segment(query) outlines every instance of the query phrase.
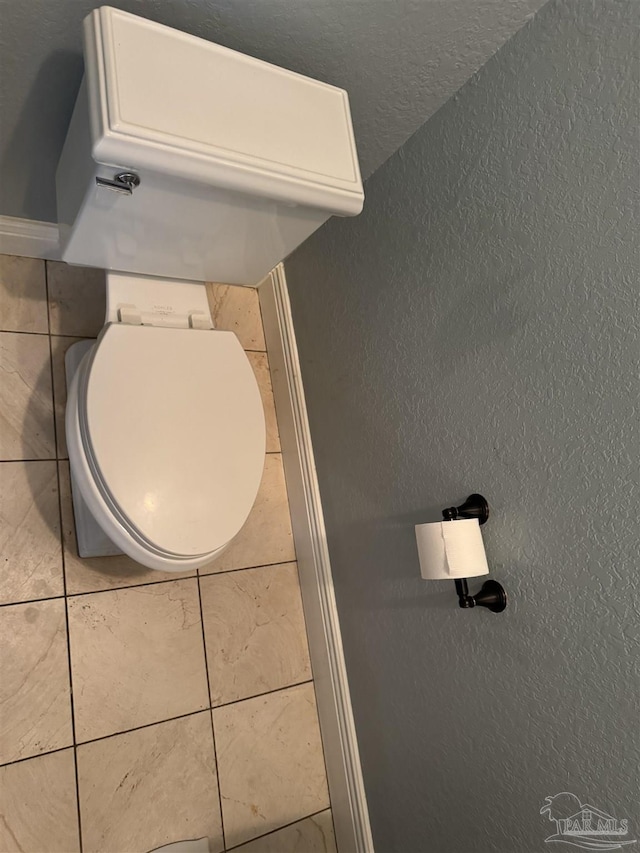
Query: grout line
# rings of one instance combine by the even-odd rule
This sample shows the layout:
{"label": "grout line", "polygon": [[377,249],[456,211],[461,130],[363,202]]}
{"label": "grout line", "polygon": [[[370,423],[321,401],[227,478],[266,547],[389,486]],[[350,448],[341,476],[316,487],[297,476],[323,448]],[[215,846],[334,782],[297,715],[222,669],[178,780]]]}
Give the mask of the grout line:
{"label": "grout line", "polygon": [[[60,466],[56,460],[56,473],[58,494],[59,534],[60,550],[65,610],[65,620],[69,682],[69,693],[73,748],[74,766],[78,830],[79,852],[83,853],[83,848],[77,754],[77,747],[71,652],[65,557],[60,478]],[[54,441],[56,458],[58,453],[58,443],[53,361],[53,343],[50,333],[48,339],[49,343],[51,382],[53,425]],[[48,268],[45,263],[45,279],[48,327],[51,328],[50,315]]]}
{"label": "grout line", "polygon": [[220,821],[223,848],[226,849],[226,840],[225,836],[219,768],[217,754],[215,732],[213,720],[213,714],[211,710],[212,699],[206,644],[202,598],[200,582],[200,577],[198,576],[197,581],[201,623],[204,657],[209,703],[209,714],[211,729],[214,761],[216,776],[216,783],[218,794]]}
{"label": "grout line", "polygon": [[313,679],[311,678],[302,681],[280,686],[260,693],[211,706],[211,710],[215,712],[219,709],[224,708],[254,699],[259,698],[287,690],[313,683]]}
{"label": "grout line", "polygon": [[[320,743],[324,769],[325,773],[325,781],[329,803],[329,807],[332,809],[333,805],[331,792],[329,788],[329,777],[325,744],[325,740],[323,734],[323,730],[318,709],[318,700],[314,681],[313,685],[314,689],[314,700],[316,712],[316,717],[318,726],[318,730],[320,734]],[[334,835],[335,833],[335,824],[333,821],[333,811],[332,813],[332,824],[334,828]]]}
{"label": "grout line", "polygon": [[73,333],[50,333],[50,337],[63,338],[74,338],[77,340],[97,340],[97,335],[92,335]]}
{"label": "grout line", "polygon": [[327,807],[306,815],[300,817],[293,821],[278,827],[275,829],[263,834],[244,841],[237,845],[225,849],[225,853],[235,850],[254,841],[273,835],[281,830],[286,829],[303,821],[317,816],[331,810],[330,806]]}
{"label": "grout line", "polygon": [[55,600],[65,599],[64,591],[62,594],[41,598],[22,600],[11,602],[0,602],[0,608],[6,607],[17,606],[27,604],[32,604]]}
{"label": "grout line", "polygon": [[[28,335],[42,337],[48,336],[50,335],[49,331],[41,332],[33,331],[29,331],[9,329],[0,329],[0,333],[5,334],[9,334]],[[48,305],[47,307],[47,317],[48,315]]]}
{"label": "grout line", "polygon": [[199,569],[199,577],[210,577],[216,575],[221,575],[253,569],[264,568],[268,568],[274,566],[291,564],[292,563],[297,563],[297,559],[282,560],[277,562],[262,564],[254,566],[247,566],[215,572],[203,572]]}
{"label": "grout line", "polygon": [[118,731],[81,741],[77,745],[78,748],[122,735],[133,733],[139,731],[158,725],[162,725],[166,723],[183,719],[203,713],[209,713],[211,708],[205,707],[196,710],[165,719],[153,721],[142,725],[127,729]]}
{"label": "grout line", "polygon": [[44,457],[40,458],[22,458],[0,459],[0,464],[5,463],[12,463],[16,462],[20,463],[29,462],[56,462],[58,458],[54,457]]}
{"label": "grout line", "polygon": [[333,805],[331,802],[331,796],[329,791],[330,804],[330,808],[331,826],[333,833],[334,837],[334,841],[337,845],[336,823],[334,814]]}
{"label": "grout line", "polygon": [[[261,693],[213,706],[202,708],[172,717],[154,721],[138,726],[114,732],[74,743],[75,748],[117,737],[121,735],[128,734],[158,725],[183,719],[203,713],[208,713],[211,717],[213,712],[226,707],[287,690],[308,684],[313,684],[313,680],[309,679],[304,681],[286,685]],[[71,748],[72,744],[64,747],[58,748],[1,764],[0,767],[6,766]]]}
{"label": "grout line", "polygon": [[72,748],[76,749],[88,745],[99,742],[122,735],[131,733],[155,726],[197,715],[211,712],[211,707],[206,707],[201,709],[165,719],[151,722],[140,726],[111,733],[77,743],[39,753],[22,758],[0,764],[0,767],[8,766],[62,751]]}
{"label": "grout line", "polygon": [[180,572],[176,572],[177,577],[167,578],[155,581],[146,581],[134,583],[122,586],[108,587],[109,588],[66,593],[69,598],[74,598],[82,596],[94,595],[118,591],[125,591],[129,589],[139,589],[142,587],[155,587],[162,584],[194,579],[198,576],[195,573],[185,576]]}
{"label": "grout line", "polygon": [[[296,563],[296,560],[286,560],[280,562],[243,567],[216,572],[210,572],[202,575],[198,575],[196,570],[191,574],[185,576],[180,572],[176,572],[177,577],[164,578],[156,581],[145,581],[118,586],[111,587],[104,589],[89,590],[78,592],[66,592],[67,597],[72,598],[81,596],[99,594],[116,591],[123,591],[129,589],[137,589],[148,586],[153,587],[166,583],[171,583],[182,580],[188,580],[200,577],[210,577],[216,575],[223,575],[231,573],[252,570]],[[59,460],[59,462],[67,462],[67,460]]]}
{"label": "grout line", "polygon": [[61,747],[27,756],[0,764],[0,768],[8,767],[28,761],[34,760],[39,758],[58,753],[74,748],[73,744],[68,744],[67,746]]}
{"label": "grout line", "polygon": [[[257,303],[258,307],[258,311],[260,319],[260,323],[264,345],[264,350],[262,350],[268,358],[266,338],[264,327],[264,319],[258,291],[257,287],[256,289]],[[269,373],[270,375],[270,368]]]}
{"label": "grout line", "polygon": [[[66,593],[66,568],[64,554],[64,549],[62,523],[61,517],[60,528],[62,549],[62,557],[63,579],[65,594],[65,616],[69,680],[70,702],[75,774],[77,815],[78,821],[79,849],[80,853],[83,853],[82,827],[80,801],[79,788],[79,779],[77,755],[77,745],[74,698],[70,632],[69,627],[69,599]],[[61,506],[60,483],[59,466],[58,469],[58,485],[59,511],[61,516]]]}

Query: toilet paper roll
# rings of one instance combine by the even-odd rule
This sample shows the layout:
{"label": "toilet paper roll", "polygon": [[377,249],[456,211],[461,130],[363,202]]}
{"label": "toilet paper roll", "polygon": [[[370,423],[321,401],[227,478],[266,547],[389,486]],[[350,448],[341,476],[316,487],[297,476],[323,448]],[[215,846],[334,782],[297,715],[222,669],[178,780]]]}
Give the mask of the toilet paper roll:
{"label": "toilet paper roll", "polygon": [[416,525],[415,530],[422,578],[427,579],[449,579],[475,577],[488,574],[489,570],[478,520],[473,518]]}

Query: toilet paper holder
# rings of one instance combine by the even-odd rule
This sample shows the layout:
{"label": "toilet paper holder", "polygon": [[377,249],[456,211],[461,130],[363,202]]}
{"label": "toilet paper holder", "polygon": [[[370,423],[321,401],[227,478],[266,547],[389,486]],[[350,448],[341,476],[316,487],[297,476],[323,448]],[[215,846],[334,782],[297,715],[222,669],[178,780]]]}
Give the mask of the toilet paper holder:
{"label": "toilet paper holder", "polygon": [[[500,583],[491,579],[484,582],[479,592],[474,595],[470,594],[466,578],[455,578],[455,585],[459,601],[459,606],[464,609],[480,606],[488,608],[492,612],[503,612],[507,605],[507,596],[506,592]],[[489,519],[489,506],[487,501],[481,494],[473,493],[458,507],[453,506],[443,509],[442,516],[444,521],[452,521],[460,519],[477,519],[481,526]]]}

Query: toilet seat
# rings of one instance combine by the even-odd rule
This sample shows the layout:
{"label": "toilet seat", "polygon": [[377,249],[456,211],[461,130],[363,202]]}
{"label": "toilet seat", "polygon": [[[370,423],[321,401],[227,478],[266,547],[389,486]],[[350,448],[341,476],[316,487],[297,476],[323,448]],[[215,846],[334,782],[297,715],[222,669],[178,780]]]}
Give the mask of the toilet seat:
{"label": "toilet seat", "polygon": [[66,426],[74,478],[89,508],[104,532],[129,556],[149,567],[177,571],[206,564],[223,550],[244,524],[257,494],[264,464],[265,430],[261,398],[253,370],[236,336],[230,332],[108,323],[80,365],[69,390]]}

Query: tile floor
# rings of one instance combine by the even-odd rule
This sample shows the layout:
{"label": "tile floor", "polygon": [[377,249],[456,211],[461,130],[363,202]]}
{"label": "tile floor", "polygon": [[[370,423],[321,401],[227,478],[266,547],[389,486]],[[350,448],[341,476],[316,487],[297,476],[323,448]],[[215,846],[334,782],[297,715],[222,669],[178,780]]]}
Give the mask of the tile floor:
{"label": "tile floor", "polygon": [[64,427],[64,352],[75,340],[97,335],[104,315],[104,277],[99,271],[16,257],[0,256],[0,852],[62,853],[102,851],[141,853],[180,839],[208,836],[211,853],[231,849],[248,853],[336,853],[268,362],[256,290],[211,284],[208,295],[218,327],[235,331],[248,354],[262,390],[268,429],[267,456],[260,494],[246,526],[220,560],[198,573],[166,574],[143,569],[124,556],[81,560],[77,555]]}

